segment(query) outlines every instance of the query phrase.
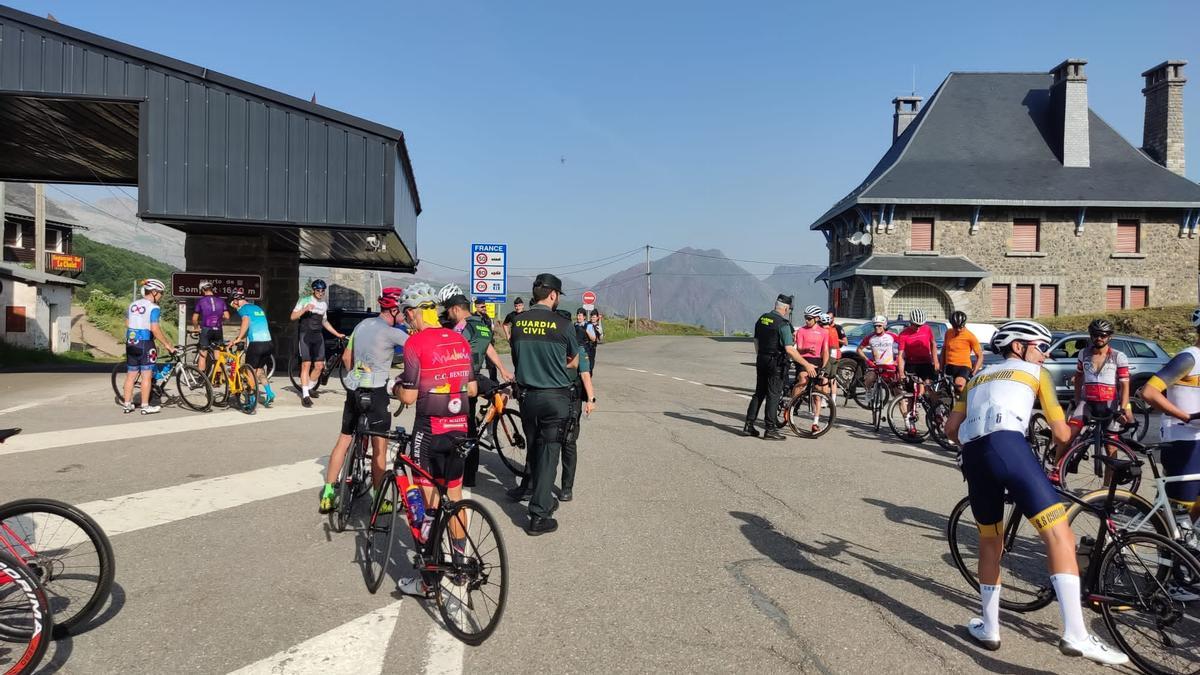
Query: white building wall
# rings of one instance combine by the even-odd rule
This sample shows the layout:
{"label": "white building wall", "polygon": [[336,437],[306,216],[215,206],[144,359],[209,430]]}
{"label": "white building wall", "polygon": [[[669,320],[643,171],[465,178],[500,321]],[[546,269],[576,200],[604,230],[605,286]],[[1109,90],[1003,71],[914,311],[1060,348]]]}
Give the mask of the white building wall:
{"label": "white building wall", "polygon": [[[11,279],[2,279],[0,283],[3,287],[0,291],[0,307],[7,313],[9,307],[25,307],[26,331],[7,333],[7,321],[0,318],[0,339],[17,346],[38,349],[52,349],[56,352],[68,351],[70,347],[70,310],[72,298],[72,288],[64,286],[52,285],[39,286]],[[52,304],[56,314],[52,326],[51,319]]]}

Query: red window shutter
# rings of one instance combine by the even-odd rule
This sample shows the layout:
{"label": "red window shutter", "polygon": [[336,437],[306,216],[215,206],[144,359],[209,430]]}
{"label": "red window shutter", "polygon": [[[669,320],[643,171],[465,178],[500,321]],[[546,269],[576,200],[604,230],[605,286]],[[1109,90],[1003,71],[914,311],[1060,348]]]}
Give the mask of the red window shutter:
{"label": "red window shutter", "polygon": [[26,323],[26,307],[22,306],[7,306],[5,314],[6,329],[6,333],[26,332],[27,328]]}
{"label": "red window shutter", "polygon": [[911,229],[910,245],[909,250],[916,251],[933,251],[933,219],[913,219]]}
{"label": "red window shutter", "polygon": [[1033,295],[1034,287],[1031,285],[1017,285],[1015,291],[1014,318],[1033,318]]}
{"label": "red window shutter", "polygon": [[1140,225],[1138,221],[1134,220],[1118,221],[1117,228],[1116,252],[1121,253],[1139,253],[1139,233]]}
{"label": "red window shutter", "polygon": [[1124,308],[1124,288],[1121,286],[1110,286],[1106,288],[1105,301],[1105,310],[1108,311],[1120,310]]}
{"label": "red window shutter", "polygon": [[1039,289],[1038,316],[1056,316],[1058,313],[1057,296],[1058,292],[1058,287],[1054,285],[1041,285]]}
{"label": "red window shutter", "polygon": [[1035,252],[1039,250],[1039,236],[1040,222],[1037,220],[1014,220],[1013,229],[1012,251],[1023,252]]}
{"label": "red window shutter", "polygon": [[991,287],[991,314],[993,318],[1005,318],[1008,316],[1009,296],[1009,286],[1002,284],[993,284]]}
{"label": "red window shutter", "polygon": [[1148,306],[1148,287],[1144,286],[1132,286],[1130,290],[1129,308],[1134,309],[1139,309]]}

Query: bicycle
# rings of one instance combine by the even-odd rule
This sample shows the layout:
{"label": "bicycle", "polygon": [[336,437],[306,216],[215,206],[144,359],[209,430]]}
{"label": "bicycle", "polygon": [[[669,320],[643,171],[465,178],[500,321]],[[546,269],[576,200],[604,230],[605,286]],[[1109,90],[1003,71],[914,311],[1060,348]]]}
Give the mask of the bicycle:
{"label": "bicycle", "polygon": [[[1081,578],[1081,599],[1085,606],[1100,613],[1117,644],[1144,673],[1194,672],[1200,658],[1200,644],[1194,636],[1185,655],[1178,650],[1184,630],[1195,634],[1200,621],[1200,600],[1194,599],[1200,588],[1200,562],[1177,542],[1156,533],[1121,529],[1112,515],[1119,484],[1132,483],[1142,461],[1102,455],[1101,460],[1114,473],[1102,505],[1087,503],[1069,492],[1056,488],[1061,496],[1098,517],[1099,523],[1096,538],[1082,537],[1077,544]],[[1007,595],[1019,594],[1022,600],[1000,599],[1001,608],[1026,613],[1045,607],[1056,598],[1048,578],[1044,544],[1011,502],[1007,502],[1001,566]],[[959,543],[974,538],[974,550],[978,550],[978,530],[974,523],[961,522],[969,506],[969,497],[959,502],[951,512],[946,531],[953,561],[967,582],[977,591],[979,586],[974,570],[966,563],[972,549]],[[1168,668],[1153,661],[1146,651],[1161,649],[1170,656],[1178,656],[1179,668]],[[1132,642],[1145,634],[1148,644],[1139,651]],[[1040,567],[1039,582],[1031,581],[1034,566]],[[1018,534],[1024,523],[1026,532]]]}
{"label": "bicycle", "polygon": [[505,392],[512,392],[515,397],[515,382],[509,382],[501,384],[487,392],[481,392],[478,397],[476,416],[477,443],[482,448],[493,450],[498,454],[503,464],[519,478],[528,476],[527,461],[527,444],[523,434],[523,423],[519,412],[511,407],[509,397]]}
{"label": "bicycle", "polygon": [[[323,368],[317,381],[310,381],[310,392],[316,392],[320,386],[326,385],[331,377],[335,376],[342,385],[343,389],[347,389],[343,378],[345,373],[342,360],[342,356],[348,343],[348,338],[336,338],[333,348],[327,350],[326,356],[322,362]],[[289,379],[298,392],[301,388],[300,369],[302,362],[298,352],[291,360],[289,368]]]}
{"label": "bicycle", "polygon": [[371,441],[365,432],[369,431],[369,419],[368,415],[371,405],[371,394],[367,392],[356,392],[356,403],[359,415],[356,429],[342,464],[336,484],[336,500],[334,510],[329,513],[334,530],[340,533],[345,530],[353,507],[354,500],[366,494],[371,487],[371,460],[373,452]]}
{"label": "bicycle", "polygon": [[[829,380],[819,371],[815,375],[808,377],[806,384],[798,395],[791,397],[781,397],[776,419],[777,426],[781,427],[786,424],[798,437],[815,438],[822,436],[832,428],[837,416],[837,406],[828,394],[817,390],[828,386]],[[828,413],[823,419],[819,414],[822,409]],[[804,425],[803,419],[813,420],[810,425]]]}
{"label": "bicycle", "polygon": [[[859,406],[872,412],[872,426],[875,431],[879,431],[890,399],[898,389],[900,384],[898,373],[894,368],[888,369],[873,363],[869,363],[874,375],[872,386],[854,390],[854,397]],[[862,382],[865,382],[865,374]]]}
{"label": "bicycle", "polygon": [[[198,412],[208,412],[214,403],[213,391],[205,376],[195,367],[184,363],[184,354],[178,350],[153,366],[150,400],[152,404],[170,405],[178,401],[191,410]],[[128,367],[126,362],[119,362],[113,366],[111,373],[111,381],[116,403],[121,406],[124,402],[124,383]],[[134,382],[132,402],[140,402],[141,381],[138,377]],[[177,394],[171,394],[167,388],[171,380],[174,380]]]}
{"label": "bicycle", "polygon": [[[920,443],[936,431],[935,440],[944,448],[955,452],[956,447],[946,435],[942,427],[948,415],[954,399],[952,382],[942,374],[931,383],[926,385],[919,377],[910,374],[905,377],[902,395],[893,399],[888,407],[887,418],[890,429],[900,440],[910,443]],[[923,386],[924,392],[918,397],[916,391],[919,386]]]}
{"label": "bicycle", "polygon": [[[507,556],[500,530],[494,518],[479,502],[469,499],[451,502],[445,488],[406,454],[411,438],[404,429],[399,427],[391,433],[367,432],[369,436],[386,438],[396,449],[394,464],[385,475],[381,488],[376,496],[366,531],[367,541],[365,545],[366,579],[368,590],[374,594],[382,584],[396,538],[400,510],[405,512],[412,543],[413,564],[422,577],[435,579],[433,593],[447,630],[459,640],[472,645],[479,645],[492,634],[502,617],[508,590],[508,569]],[[427,534],[423,526],[405,498],[404,491],[411,488],[409,472],[433,484],[440,498]],[[447,531],[453,521],[464,535],[465,544],[462,550],[456,550]],[[466,436],[458,442],[455,452],[465,459],[474,441]],[[389,514],[380,513],[385,501],[394,507]],[[495,597],[487,592],[494,588]]]}
{"label": "bicycle", "polygon": [[232,344],[221,342],[213,345],[213,360],[209,368],[208,379],[213,389],[221,388],[222,394],[214,399],[215,404],[224,407],[231,407],[247,414],[253,414],[258,403],[257,380],[254,369],[244,363],[244,348],[239,348],[238,342]]}
{"label": "bicycle", "polygon": [[0,675],[25,675],[34,672],[47,651],[53,629],[53,615],[44,588],[34,573],[16,558],[0,549]]}
{"label": "bicycle", "polygon": [[[198,367],[199,360],[199,356],[202,351],[207,354],[207,363],[213,363],[215,356],[215,352],[213,344],[201,349],[197,343],[192,343],[181,347],[184,353],[185,362]],[[272,353],[265,358],[262,368],[268,381],[272,379],[275,373],[276,368],[275,355]],[[187,334],[189,337],[198,338],[199,333],[194,331],[189,330]]]}
{"label": "bicycle", "polygon": [[[1149,431],[1151,408],[1139,395],[1129,398],[1132,409],[1133,422],[1124,426],[1118,434],[1129,440],[1139,442],[1143,441]],[[1053,457],[1053,442],[1048,424],[1043,413],[1036,410],[1031,417],[1027,437],[1039,458],[1044,460],[1046,456]],[[1048,466],[1053,464],[1052,460]]]}
{"label": "bicycle", "polygon": [[[1072,489],[1078,493],[1088,493],[1106,486],[1110,479],[1110,472],[1103,467],[1100,457],[1105,454],[1123,456],[1129,459],[1137,459],[1137,455],[1122,435],[1133,426],[1122,423],[1119,431],[1113,432],[1107,429],[1116,416],[1114,411],[1105,411],[1098,406],[1088,408],[1085,412],[1084,427],[1060,459],[1055,459],[1053,447],[1046,451],[1042,459],[1044,466],[1052,466],[1057,473],[1058,484],[1065,490]],[[1141,484],[1139,473],[1129,491],[1136,493]],[[1091,457],[1092,471],[1085,470]]]}

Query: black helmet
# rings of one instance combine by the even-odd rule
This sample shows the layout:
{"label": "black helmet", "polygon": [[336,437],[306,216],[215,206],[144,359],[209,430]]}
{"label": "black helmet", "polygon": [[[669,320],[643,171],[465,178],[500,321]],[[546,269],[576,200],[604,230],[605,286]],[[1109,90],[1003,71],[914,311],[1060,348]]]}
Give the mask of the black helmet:
{"label": "black helmet", "polygon": [[1088,327],[1088,332],[1090,336],[1105,335],[1112,335],[1115,331],[1113,324],[1107,319],[1100,318],[1092,321]]}
{"label": "black helmet", "polygon": [[957,329],[961,329],[966,323],[968,318],[965,312],[958,310],[951,313],[950,320],[951,325]]}

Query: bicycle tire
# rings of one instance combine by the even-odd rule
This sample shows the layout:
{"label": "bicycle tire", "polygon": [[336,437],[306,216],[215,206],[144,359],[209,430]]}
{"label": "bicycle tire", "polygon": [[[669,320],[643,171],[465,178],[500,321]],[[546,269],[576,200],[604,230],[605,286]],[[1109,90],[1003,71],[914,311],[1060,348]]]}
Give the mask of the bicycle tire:
{"label": "bicycle tire", "polygon": [[[111,543],[101,527],[88,515],[72,505],[52,499],[36,498],[13,501],[0,505],[0,550],[10,550],[6,543],[11,544],[21,555],[25,564],[36,574],[46,590],[48,600],[57,620],[53,633],[57,637],[67,634],[94,617],[110,594],[115,574],[115,560]],[[62,522],[51,525],[49,516],[69,522],[82,531],[95,553],[96,562],[94,588],[89,594],[76,596],[68,592],[81,586],[79,577],[80,564],[63,562],[86,555],[86,551],[74,553],[84,540],[74,547],[67,545],[76,538],[73,534],[62,544],[38,539],[39,532],[47,532],[51,538],[63,531]],[[12,541],[12,537],[19,537],[24,545]],[[44,514],[39,525],[37,516],[32,514]],[[33,530],[29,529],[27,522],[32,522]],[[68,587],[63,580],[72,582]]]}
{"label": "bicycle tire", "polygon": [[[1076,494],[1087,494],[1104,487],[1104,477],[1095,473],[1095,462],[1090,456],[1093,441],[1081,437],[1070,447],[1057,464],[1061,489],[1070,491]],[[1129,460],[1137,460],[1137,454],[1119,439],[1106,438],[1106,444],[1117,448],[1117,454]],[[1133,481],[1128,486],[1129,492],[1137,492],[1141,482],[1141,472],[1133,474]],[[1109,473],[1106,468],[1102,473]],[[1069,479],[1069,474],[1076,477]]]}
{"label": "bicycle tire", "polygon": [[1139,395],[1130,398],[1130,402],[1132,409],[1132,413],[1136,426],[1131,433],[1127,433],[1126,437],[1131,438],[1138,442],[1143,442],[1148,434],[1150,426],[1150,417],[1153,409]]}
{"label": "bicycle tire", "polygon": [[[111,372],[112,386],[115,396],[115,402],[119,405],[123,403],[124,399],[124,382],[127,370],[127,364],[123,361],[115,363]],[[135,377],[131,400],[136,405],[140,405],[140,400],[141,380]]]}
{"label": "bicycle tire", "polygon": [[[1151,502],[1138,494],[1118,488],[1115,493],[1115,502],[1112,508],[1106,510],[1116,526],[1124,532],[1151,531],[1170,538],[1170,529],[1162,510],[1156,510]],[[1067,519],[1073,531],[1085,536],[1091,536],[1098,531],[1099,522],[1094,519],[1094,513],[1072,500],[1067,510]],[[1079,501],[1098,507],[1107,504],[1108,488],[1096,490],[1078,497]],[[1129,525],[1150,515],[1153,510],[1154,516],[1138,530],[1130,530]],[[1075,525],[1081,518],[1091,521],[1079,526]],[[1079,576],[1084,577],[1082,570]]]}
{"label": "bicycle tire", "polygon": [[274,353],[270,353],[266,358],[263,364],[263,368],[266,379],[269,381],[273,378],[276,368],[276,362]]}
{"label": "bicycle tire", "polygon": [[[438,540],[432,548],[440,558],[438,566],[442,569],[436,591],[437,605],[447,631],[467,645],[479,645],[493,633],[503,616],[508,590],[508,567],[506,551],[500,529],[495,519],[480,503],[473,500],[463,500],[452,504],[443,527],[438,528]],[[450,526],[454,518],[464,522],[466,548],[457,561],[450,542]],[[494,607],[482,622],[477,620],[480,609],[486,609],[489,603]],[[494,596],[482,589],[498,586]],[[464,620],[468,610],[475,620]],[[472,533],[472,526],[482,525],[477,532]],[[499,583],[492,581],[495,575],[499,575]],[[462,599],[464,589],[467,597]]]}
{"label": "bicycle tire", "polygon": [[258,402],[257,381],[253,370],[247,365],[243,365],[238,368],[236,375],[239,389],[238,393],[233,395],[231,402],[237,409],[246,414],[254,414]]}
{"label": "bicycle tire", "polygon": [[1031,416],[1026,435],[1029,444],[1039,462],[1047,473],[1055,466],[1055,447],[1051,429],[1043,413],[1035,410]]}
{"label": "bicycle tire", "polygon": [[958,452],[959,446],[952,441],[945,431],[944,425],[951,411],[951,406],[940,399],[934,406],[927,418],[927,425],[929,429],[929,436],[941,447],[950,452]]}
{"label": "bicycle tire", "polygon": [[[1179,591],[1200,592],[1200,561],[1179,543],[1155,533],[1138,532],[1125,534],[1107,546],[1099,561],[1100,569],[1095,582],[1097,592],[1103,597],[1115,600],[1101,603],[1101,612],[1107,627],[1117,644],[1144,673],[1200,673],[1200,635],[1195,627],[1200,624],[1200,601],[1177,600]],[[1130,640],[1144,633],[1153,636],[1147,642],[1179,656],[1168,665],[1147,655],[1148,648],[1135,646]],[[1184,641],[1178,637],[1186,630],[1189,644],[1182,650],[1175,648]],[[1137,577],[1146,582],[1144,588],[1138,586]],[[1131,626],[1140,619],[1144,627]],[[1152,562],[1154,569],[1150,569],[1146,562]],[[1177,590],[1174,596],[1171,591],[1172,586]]]}
{"label": "bicycle tire", "polygon": [[[1022,517],[1011,502],[1005,502],[1004,548],[1000,563],[1005,593],[1001,596],[1000,607],[1015,612],[1031,612],[1045,607],[1056,599],[1047,574],[1047,555],[1040,537],[1026,519]],[[969,585],[978,593],[979,587],[977,572],[967,560],[978,561],[979,530],[972,514],[968,515],[970,504],[969,497],[964,497],[952,510],[947,522],[946,534],[953,562]],[[1028,551],[1034,552],[1038,557],[1029,555]],[[1034,583],[1032,579],[1039,579],[1041,583]]]}
{"label": "bicycle tire", "polygon": [[872,426],[877,433],[881,428],[883,415],[891,396],[890,392],[886,386],[876,383],[872,388],[872,394],[870,403],[870,407],[872,411]]}
{"label": "bicycle tire", "polygon": [[[829,396],[821,392],[812,391],[792,399],[788,417],[788,425],[797,436],[805,438],[817,438],[825,434],[832,428],[837,416],[837,407]],[[812,430],[813,424],[804,422],[814,418],[813,411],[818,400],[821,404],[820,408],[827,414],[823,417],[817,416],[817,431]]]}
{"label": "bicycle tire", "polygon": [[[921,419],[924,414],[924,406],[912,395],[904,395],[894,399],[889,403],[886,417],[891,430],[896,437],[905,442],[915,444],[920,443],[926,439],[930,433],[927,421]],[[901,402],[909,400],[917,413],[913,424],[914,429],[910,432],[904,425],[900,408]]]}
{"label": "bicycle tire", "polygon": [[356,433],[352,438],[351,443],[344,456],[337,480],[335,490],[336,500],[334,510],[330,513],[333,529],[339,533],[344,532],[349,520],[357,490],[354,481],[355,466],[362,444],[368,442],[368,437],[362,436]]}
{"label": "bicycle tire", "polygon": [[4,622],[0,627],[0,635],[8,647],[0,651],[0,675],[26,675],[34,672],[44,657],[54,630],[53,615],[46,592],[35,574],[19,561],[4,551],[0,551],[0,607],[3,611]]}
{"label": "bicycle tire", "polygon": [[194,366],[180,364],[173,376],[180,399],[184,406],[196,412],[206,412],[211,409],[213,402],[213,393],[211,385],[201,372]]}
{"label": "bicycle tire", "polygon": [[290,360],[288,373],[291,384],[298,392],[301,391],[300,372],[301,359],[297,352]]}
{"label": "bicycle tire", "polygon": [[493,448],[499,456],[502,462],[516,477],[525,478],[528,474],[528,443],[524,435],[523,422],[518,411],[506,407],[504,411],[495,417],[489,425],[489,434]]}
{"label": "bicycle tire", "polygon": [[[373,594],[378,591],[386,574],[397,532],[398,515],[402,507],[395,475],[390,469],[385,475],[383,483],[374,500],[371,516],[366,528],[367,536],[364,559],[366,565],[365,578],[368,591]],[[385,500],[390,500],[393,506],[391,513],[385,514],[379,512]]]}

